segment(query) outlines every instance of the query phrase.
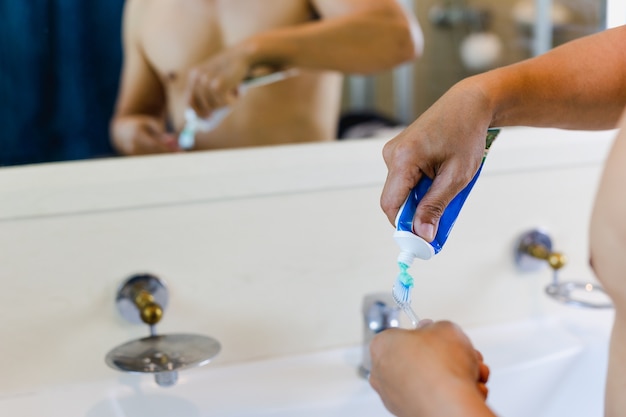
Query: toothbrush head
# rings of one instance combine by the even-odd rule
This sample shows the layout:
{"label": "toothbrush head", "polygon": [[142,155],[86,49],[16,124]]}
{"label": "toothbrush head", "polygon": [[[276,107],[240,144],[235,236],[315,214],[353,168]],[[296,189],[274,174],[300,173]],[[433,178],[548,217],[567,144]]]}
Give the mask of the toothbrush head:
{"label": "toothbrush head", "polygon": [[409,305],[411,300],[411,292],[414,285],[414,281],[412,277],[407,273],[408,265],[401,263],[399,263],[401,270],[396,279],[395,283],[393,287],[392,294],[395,302],[400,306]]}
{"label": "toothbrush head", "polygon": [[189,128],[191,127],[186,126],[180,134],[178,140],[178,144],[181,149],[186,150],[193,148],[195,141],[195,133],[194,129]]}

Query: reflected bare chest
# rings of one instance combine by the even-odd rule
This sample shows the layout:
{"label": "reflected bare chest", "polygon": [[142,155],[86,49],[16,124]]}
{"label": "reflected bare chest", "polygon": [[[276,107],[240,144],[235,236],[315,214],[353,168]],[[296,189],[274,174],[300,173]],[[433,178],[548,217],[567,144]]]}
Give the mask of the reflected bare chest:
{"label": "reflected bare chest", "polygon": [[139,40],[146,58],[152,67],[165,81],[172,82],[184,78],[188,70],[223,50],[256,34],[276,28],[293,25],[310,20],[311,12],[308,0],[152,0],[142,19],[142,26],[139,31]]}

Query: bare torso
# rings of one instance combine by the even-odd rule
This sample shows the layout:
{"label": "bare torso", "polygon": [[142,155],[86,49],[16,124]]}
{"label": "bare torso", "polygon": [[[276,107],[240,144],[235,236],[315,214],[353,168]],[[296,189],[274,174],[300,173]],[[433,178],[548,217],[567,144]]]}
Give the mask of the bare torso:
{"label": "bare torso", "polygon": [[[187,105],[184,95],[190,69],[219,52],[257,33],[284,26],[295,25],[310,21],[314,17],[307,0],[143,0],[142,13],[137,33],[141,49],[155,72],[162,81],[167,99],[167,110],[172,127],[179,133],[184,124],[184,111]],[[196,134],[197,149],[207,149],[265,145],[299,142],[331,140],[335,138],[340,103],[342,78],[339,73],[302,70],[296,77],[250,90],[238,100],[227,118],[212,132]]]}

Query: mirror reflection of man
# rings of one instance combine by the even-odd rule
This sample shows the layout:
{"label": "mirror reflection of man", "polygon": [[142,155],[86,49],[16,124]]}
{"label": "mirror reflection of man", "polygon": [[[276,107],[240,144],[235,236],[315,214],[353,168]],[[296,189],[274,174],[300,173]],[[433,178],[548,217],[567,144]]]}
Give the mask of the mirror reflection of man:
{"label": "mirror reflection of man", "polygon": [[[179,151],[177,137],[185,123],[185,110],[191,107],[199,117],[205,118],[218,108],[229,106],[231,110],[227,117],[211,131],[195,133],[195,149],[210,149],[330,140],[336,137],[342,89],[342,73],[369,74],[385,70],[416,58],[422,50],[422,32],[415,19],[394,0],[127,0],[123,20],[124,60],[116,110],[111,123],[112,142],[119,153],[129,155]],[[259,73],[277,71],[296,67],[297,75],[276,83],[248,90],[244,95],[238,94],[238,86],[246,79]]]}

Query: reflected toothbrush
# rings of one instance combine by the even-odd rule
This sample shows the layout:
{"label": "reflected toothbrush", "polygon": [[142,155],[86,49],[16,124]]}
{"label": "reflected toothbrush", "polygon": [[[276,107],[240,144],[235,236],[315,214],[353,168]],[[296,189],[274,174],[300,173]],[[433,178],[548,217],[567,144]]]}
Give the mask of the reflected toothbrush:
{"label": "reflected toothbrush", "polygon": [[398,262],[400,269],[400,271],[397,277],[392,290],[392,296],[397,305],[401,308],[411,321],[413,328],[416,328],[419,322],[419,318],[413,310],[411,306],[411,292],[414,286],[414,281],[410,274],[407,271],[409,267],[408,265],[402,262]]}
{"label": "reflected toothbrush", "polygon": [[[198,117],[194,110],[190,108],[185,109],[185,125],[178,138],[178,144],[181,149],[186,150],[192,149],[195,144],[195,138],[196,132],[208,132],[216,128],[229,113],[230,107],[223,107],[214,110],[208,118],[204,119]],[[248,89],[274,83],[298,74],[296,69],[288,69],[290,70],[280,71],[261,76],[250,78],[244,81],[239,88],[239,92],[242,96]]]}

